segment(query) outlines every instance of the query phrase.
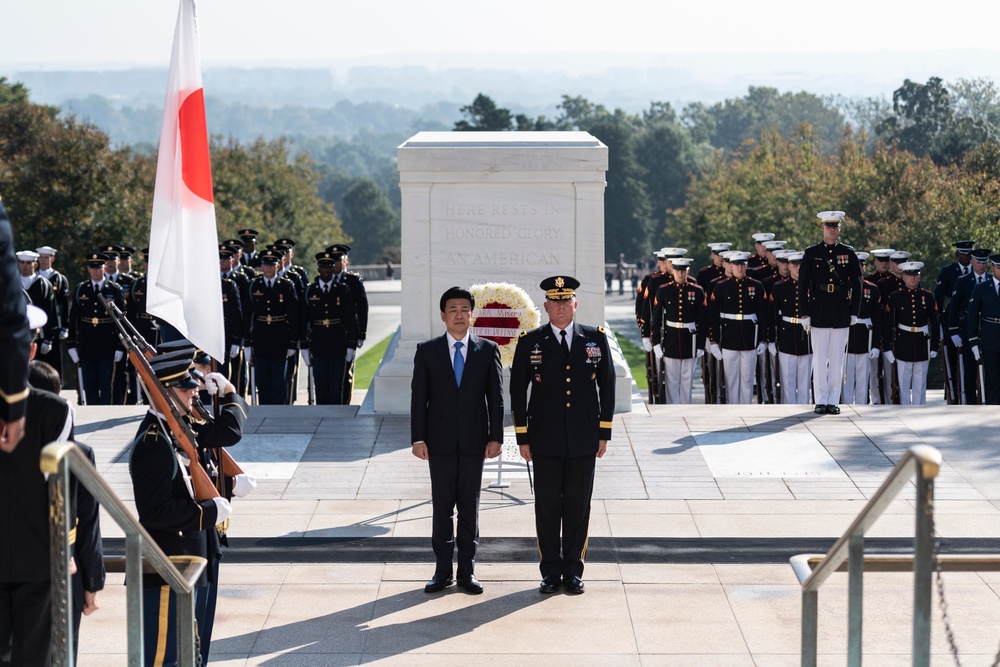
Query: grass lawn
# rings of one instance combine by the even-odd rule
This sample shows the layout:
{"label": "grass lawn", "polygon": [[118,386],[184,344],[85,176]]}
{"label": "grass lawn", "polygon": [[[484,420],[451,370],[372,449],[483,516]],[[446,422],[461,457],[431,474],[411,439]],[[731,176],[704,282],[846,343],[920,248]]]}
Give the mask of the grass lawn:
{"label": "grass lawn", "polygon": [[648,387],[646,375],[646,367],[645,362],[646,354],[642,348],[629,341],[626,337],[616,330],[613,330],[626,361],[631,370],[634,379],[639,389],[645,391]]}
{"label": "grass lawn", "polygon": [[392,336],[390,335],[385,338],[376,344],[357,360],[355,367],[355,387],[359,389],[368,389],[376,371],[390,341]]}

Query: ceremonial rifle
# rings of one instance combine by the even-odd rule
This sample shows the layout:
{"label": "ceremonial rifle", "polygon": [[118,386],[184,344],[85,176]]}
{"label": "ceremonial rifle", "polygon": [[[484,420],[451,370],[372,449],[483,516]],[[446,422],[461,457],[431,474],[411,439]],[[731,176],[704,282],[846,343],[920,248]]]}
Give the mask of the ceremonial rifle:
{"label": "ceremonial rifle", "polygon": [[172,435],[188,459],[191,479],[196,499],[200,501],[209,500],[219,496],[214,484],[202,465],[197,452],[196,436],[190,426],[183,419],[173,395],[160,382],[144,354],[140,352],[139,344],[129,336],[129,327],[123,321],[127,321],[115,304],[99,294],[98,298],[119,329],[119,337],[126,350],[127,355],[142,380],[149,403],[153,410],[163,416]]}
{"label": "ceremonial rifle", "polygon": [[943,336],[942,336],[939,347],[941,356],[943,357],[943,363],[945,380],[944,385],[944,393],[946,404],[951,405],[955,403],[954,397],[953,377],[950,364],[948,347]]}

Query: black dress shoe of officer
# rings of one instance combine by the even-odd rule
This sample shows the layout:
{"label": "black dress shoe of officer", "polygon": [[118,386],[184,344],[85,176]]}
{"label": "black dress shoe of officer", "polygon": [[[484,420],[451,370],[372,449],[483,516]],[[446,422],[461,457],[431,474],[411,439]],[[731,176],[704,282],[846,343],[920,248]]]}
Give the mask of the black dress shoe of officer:
{"label": "black dress shoe of officer", "polygon": [[840,414],[841,411],[838,405],[827,405],[826,410],[827,414]]}
{"label": "black dress shoe of officer", "polygon": [[577,576],[573,576],[564,582],[564,587],[567,594],[574,595],[578,595],[584,593],[585,589],[585,585],[581,578]]}
{"label": "black dress shoe of officer", "polygon": [[547,576],[542,579],[539,588],[540,593],[545,594],[550,594],[558,592],[560,585],[560,580],[556,578]]}
{"label": "black dress shoe of officer", "polygon": [[814,413],[819,415],[823,414],[827,414],[827,405],[817,404],[814,409]]}
{"label": "black dress shoe of officer", "polygon": [[424,589],[426,593],[433,593],[442,591],[446,587],[452,584],[453,580],[450,574],[435,574],[431,580],[426,584]]}
{"label": "black dress shoe of officer", "polygon": [[475,595],[483,593],[483,586],[473,574],[466,577],[456,577],[456,585],[460,588],[464,589],[466,593]]}

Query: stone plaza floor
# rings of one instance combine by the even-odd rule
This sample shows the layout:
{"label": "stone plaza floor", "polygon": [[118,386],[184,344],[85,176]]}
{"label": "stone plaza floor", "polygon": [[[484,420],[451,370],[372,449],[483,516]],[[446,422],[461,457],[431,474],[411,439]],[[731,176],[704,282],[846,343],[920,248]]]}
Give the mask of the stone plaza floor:
{"label": "stone plaza floor", "polygon": [[[1000,544],[1000,416],[990,408],[935,406],[845,406],[840,416],[814,416],[808,406],[653,406],[615,417],[612,443],[597,467],[585,596],[539,595],[532,496],[523,466],[514,461],[502,472],[508,488],[490,488],[498,473],[488,464],[482,496],[480,550],[476,572],[486,593],[471,597],[453,586],[441,594],[424,594],[423,585],[432,574],[430,488],[426,464],[410,455],[408,417],[367,414],[358,407],[252,407],[245,440],[230,451],[260,483],[251,497],[235,500],[212,650],[212,664],[229,666],[468,665],[782,666],[799,664],[801,591],[786,558],[793,553],[825,551],[850,523],[908,447],[922,443],[940,448],[945,464],[936,485],[936,520],[944,551],[995,552]],[[963,664],[989,664],[1000,642],[1000,573],[945,573],[946,595]],[[865,665],[909,665],[912,575],[869,573],[865,589]],[[143,408],[78,408],[76,438],[95,447],[99,470],[126,501],[132,498],[126,454]],[[125,591],[121,574],[112,574],[99,598],[101,611],[83,620],[80,665],[126,665]],[[820,592],[820,665],[846,664],[846,575],[835,575]],[[907,550],[914,531],[913,485],[871,530],[873,549]],[[931,638],[935,665],[953,664],[937,609]],[[121,531],[106,518],[103,525],[109,551],[120,549]]]}

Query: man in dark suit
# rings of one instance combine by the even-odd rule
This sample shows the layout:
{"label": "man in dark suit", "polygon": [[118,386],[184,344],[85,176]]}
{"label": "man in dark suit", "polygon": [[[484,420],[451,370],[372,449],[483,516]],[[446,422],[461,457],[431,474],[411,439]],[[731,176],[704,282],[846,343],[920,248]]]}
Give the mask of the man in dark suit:
{"label": "man in dark suit", "polygon": [[542,281],[540,286],[547,296],[544,305],[550,323],[522,334],[518,341],[511,369],[511,406],[516,436],[522,457],[533,464],[535,472],[535,516],[542,580],[539,589],[542,594],[556,593],[562,585],[568,594],[584,593],[583,575],[596,459],[604,456],[611,433],[615,401],[615,373],[604,328],[581,325],[573,322],[577,305],[575,291],[581,283],[570,276],[555,276]]}
{"label": "man in dark suit", "polygon": [[[433,510],[432,545],[436,560],[436,571],[424,590],[429,593],[441,591],[452,582],[452,559],[456,541],[458,545],[457,585],[470,594],[482,594],[483,588],[474,573],[476,547],[478,543],[478,510],[484,460],[500,455],[503,432],[503,405],[500,354],[496,343],[472,335],[469,329],[475,300],[468,290],[452,286],[440,298],[441,318],[447,329],[446,334],[419,344],[416,350],[411,388],[411,437],[413,455],[429,462]],[[456,506],[458,515],[457,539],[452,517]]]}

